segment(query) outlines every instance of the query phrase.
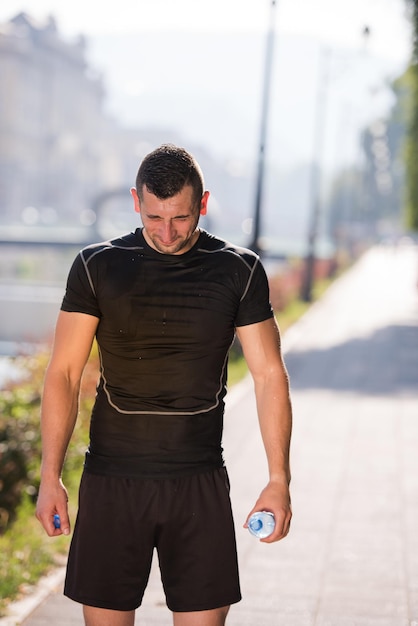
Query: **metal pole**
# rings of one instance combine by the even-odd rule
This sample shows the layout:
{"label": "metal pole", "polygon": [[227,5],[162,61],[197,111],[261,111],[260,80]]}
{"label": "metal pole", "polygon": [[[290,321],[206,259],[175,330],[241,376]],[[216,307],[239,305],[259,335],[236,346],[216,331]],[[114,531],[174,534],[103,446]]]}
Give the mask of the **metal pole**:
{"label": "metal pole", "polygon": [[267,37],[264,76],[263,97],[262,104],[260,134],[256,189],[254,214],[253,218],[252,239],[248,247],[258,254],[262,252],[260,245],[261,219],[262,200],[264,181],[266,142],[267,126],[270,98],[272,64],[274,47],[275,31],[275,16],[276,0],[272,0],[270,12],[270,25]]}
{"label": "metal pole", "polygon": [[[308,236],[307,254],[305,260],[305,266],[304,277],[301,292],[301,299],[307,302],[312,301],[312,291],[315,275],[316,247],[321,213],[322,196],[321,192],[322,174],[322,163],[324,144],[330,74],[331,51],[323,48],[320,52],[318,81],[316,102],[312,173],[311,178],[311,192],[312,206]],[[362,30],[365,48],[367,45],[370,34],[370,28],[366,25]]]}
{"label": "metal pole", "polygon": [[312,290],[314,279],[316,255],[316,247],[321,209],[322,156],[324,140],[324,134],[327,109],[328,83],[328,59],[324,53],[328,55],[328,51],[321,50],[319,62],[319,73],[316,102],[313,153],[313,161],[311,177],[311,198],[312,204],[308,234],[307,253],[305,259],[305,264],[303,281],[301,293],[301,299],[306,302],[312,301]]}

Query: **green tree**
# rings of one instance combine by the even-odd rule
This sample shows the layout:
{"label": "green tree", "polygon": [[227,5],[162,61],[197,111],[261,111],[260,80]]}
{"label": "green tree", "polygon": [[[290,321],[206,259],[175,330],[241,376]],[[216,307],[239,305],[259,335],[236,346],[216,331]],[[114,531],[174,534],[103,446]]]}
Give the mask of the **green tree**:
{"label": "green tree", "polygon": [[410,88],[410,103],[408,121],[408,131],[406,139],[405,152],[406,174],[406,215],[408,227],[418,232],[418,120],[418,0],[407,0],[407,4],[410,10],[410,17],[412,25],[412,35],[413,41],[411,62],[407,72],[409,76]]}

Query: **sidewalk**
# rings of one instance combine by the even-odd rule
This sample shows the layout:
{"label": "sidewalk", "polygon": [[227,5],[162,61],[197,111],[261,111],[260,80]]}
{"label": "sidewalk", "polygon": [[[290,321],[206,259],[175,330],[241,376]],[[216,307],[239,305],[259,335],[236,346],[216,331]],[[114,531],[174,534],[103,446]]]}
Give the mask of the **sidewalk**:
{"label": "sidewalk", "polygon": [[[294,518],[290,535],[274,546],[261,544],[240,527],[266,479],[264,456],[256,421],[251,386],[247,380],[231,393],[225,420],[224,452],[230,474],[240,562],[243,601],[231,608],[227,626],[418,626],[418,253],[415,247],[373,249],[331,288],[301,321],[286,333],[283,344],[291,380],[294,411],[294,432],[292,448],[292,487]],[[60,626],[82,626],[81,608],[61,596],[62,581],[53,581],[56,590],[23,622],[25,626],[44,626],[52,622]],[[138,612],[136,623],[142,626],[167,626],[173,624],[166,606],[155,566],[143,606]],[[23,623],[16,618],[0,620],[0,626]]]}

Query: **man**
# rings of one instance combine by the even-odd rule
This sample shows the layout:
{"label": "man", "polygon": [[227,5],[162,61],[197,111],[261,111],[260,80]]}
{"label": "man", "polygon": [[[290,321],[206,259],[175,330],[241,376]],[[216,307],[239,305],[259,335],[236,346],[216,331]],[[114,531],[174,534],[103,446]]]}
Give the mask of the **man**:
{"label": "man", "polygon": [[[269,467],[269,481],[249,513],[262,509],[275,513],[276,529],[264,542],[278,541],[288,533],[291,515],[289,492],[289,451],[291,420],[288,380],[281,354],[279,333],[269,302],[267,277],[256,254],[216,238],[198,227],[199,217],[206,214],[209,192],[204,190],[203,174],[192,156],[183,149],[166,144],[146,156],[139,168],[135,189],[131,189],[135,211],[141,215],[143,228],[114,240],[90,246],[80,252],[71,269],[61,311],[58,318],[52,355],[46,374],[42,408],[43,459],[37,515],[50,537],[70,533],[66,490],[60,478],[66,451],[77,417],[80,380],[95,336],[99,347],[101,374],[91,420],[90,439],[80,489],[79,509],[68,561],[65,594],[83,605],[86,626],[132,626],[147,583],[153,550],[157,549],[163,585],[175,626],[223,626],[230,606],[241,598],[227,473],[223,463],[221,442],[228,353],[236,332],[254,380],[259,421]],[[54,514],[60,515],[61,529],[54,528]]]}

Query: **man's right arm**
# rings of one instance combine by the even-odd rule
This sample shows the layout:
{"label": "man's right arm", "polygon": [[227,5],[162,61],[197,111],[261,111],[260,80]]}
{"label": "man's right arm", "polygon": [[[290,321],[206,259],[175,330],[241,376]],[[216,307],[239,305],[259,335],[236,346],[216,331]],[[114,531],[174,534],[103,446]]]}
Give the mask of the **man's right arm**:
{"label": "man's right arm", "polygon": [[[49,535],[69,534],[70,530],[67,503],[67,493],[61,479],[61,474],[68,445],[77,419],[79,394],[82,374],[89,355],[99,320],[98,318],[87,314],[61,311],[57,322],[53,349],[50,361],[46,372],[42,402],[41,417],[42,453],[41,482],[37,506],[37,517]],[[54,514],[60,515],[61,529],[54,529],[53,518]]]}

